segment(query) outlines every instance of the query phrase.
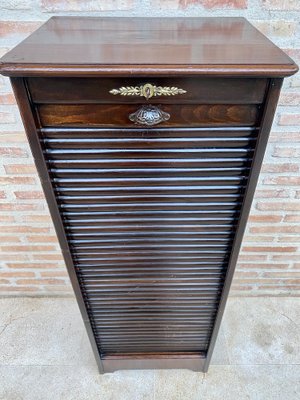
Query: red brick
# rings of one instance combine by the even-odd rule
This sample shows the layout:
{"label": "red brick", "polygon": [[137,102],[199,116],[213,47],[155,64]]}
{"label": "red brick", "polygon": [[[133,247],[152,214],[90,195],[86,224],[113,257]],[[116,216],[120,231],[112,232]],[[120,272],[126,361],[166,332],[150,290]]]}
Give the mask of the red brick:
{"label": "red brick", "polygon": [[52,278],[54,279],[21,279],[16,281],[17,284],[20,285],[64,285],[67,283],[62,279],[58,279]]}
{"label": "red brick", "polygon": [[15,104],[16,102],[14,95],[12,93],[9,93],[5,94],[0,94],[0,105],[8,105]]}
{"label": "red brick", "polygon": [[289,126],[300,125],[300,114],[281,114],[279,117],[279,119],[278,124],[284,126]]}
{"label": "red brick", "polygon": [[[285,261],[286,263],[287,259],[287,255],[286,254],[284,255],[272,255],[272,260],[277,261]],[[288,258],[289,262],[294,261],[299,261],[299,255],[296,255],[292,254],[288,256]]]}
{"label": "red brick", "polygon": [[288,234],[289,233],[294,233],[292,234],[300,233],[300,226],[294,225],[288,225],[284,226],[282,225],[278,226],[270,225],[270,226],[249,227],[249,232],[252,234],[262,234],[266,233],[267,234],[284,233]]}
{"label": "red brick", "polygon": [[300,148],[294,147],[275,147],[273,153],[271,154],[275,157],[281,157],[285,158],[296,157],[300,157]]}
{"label": "red brick", "polygon": [[30,236],[27,236],[26,239],[30,242],[36,243],[43,242],[49,243],[50,242],[57,242],[57,238],[56,235],[46,235],[48,236],[40,235],[34,235]]}
{"label": "red brick", "polygon": [[4,177],[0,177],[0,185],[11,185],[9,186],[16,185],[32,185],[36,183],[34,177],[24,177],[16,176],[18,177],[12,176],[6,176]]}
{"label": "red brick", "polygon": [[6,279],[1,279],[0,277],[0,284],[9,284],[10,282],[10,281]]}
{"label": "red brick", "polygon": [[[0,112],[0,120],[2,124],[6,124],[14,123],[15,121],[15,117],[13,113],[9,112]],[[1,23],[0,26],[1,28]],[[1,22],[2,24],[2,21]]]}
{"label": "red brick", "polygon": [[247,9],[247,0],[152,0],[152,6],[156,8],[157,7],[171,8],[173,9],[184,8],[184,9],[192,5],[198,5],[205,8],[210,9],[221,9],[225,8],[242,9]]}
{"label": "red brick", "polygon": [[30,287],[20,286],[21,287],[14,286],[10,286],[12,285],[8,286],[0,287],[0,291],[9,293],[12,292],[12,293],[17,292],[37,292],[38,290],[38,288],[36,287]]}
{"label": "red brick", "polygon": [[5,199],[6,197],[6,195],[4,191],[0,191],[0,199]]}
{"label": "red brick", "polygon": [[270,278],[266,278],[258,277],[260,278],[255,278],[249,279],[251,278],[245,279],[235,279],[235,283],[247,283],[255,285],[268,285],[266,284],[273,285],[273,284],[277,285],[281,283],[284,285],[293,285],[299,283],[300,283],[300,280],[294,279],[278,279],[280,278],[274,279]]}
{"label": "red brick", "polygon": [[1,261],[4,262],[27,262],[29,258],[27,253],[15,253],[13,254],[1,254]]}
{"label": "red brick", "polygon": [[[285,242],[290,244],[293,243],[299,243],[300,246],[300,236],[298,235],[296,236],[280,236],[278,239],[279,242]],[[300,257],[299,258],[300,260]]]}
{"label": "red brick", "polygon": [[285,292],[289,290],[300,290],[300,286],[294,285],[292,285],[285,283],[284,286],[276,285],[269,285],[271,286],[264,285],[260,285],[259,289],[262,290],[271,290],[273,293],[274,291],[275,290],[279,290],[283,292]]}
{"label": "red brick", "polygon": [[[287,163],[283,163],[281,164],[278,163],[274,164],[264,164],[262,168],[262,172],[273,173],[281,173],[294,172],[298,172],[299,170],[299,165],[297,164]],[[256,193],[257,195],[257,192],[261,192],[260,191],[256,191]]]}
{"label": "red brick", "polygon": [[261,278],[253,278],[249,279],[251,278],[244,279],[238,278],[234,278],[235,285],[236,284],[252,284],[254,286],[260,283],[261,283]]}
{"label": "red brick", "polygon": [[288,252],[295,252],[297,251],[297,247],[287,246],[278,247],[268,246],[244,246],[242,249],[242,251],[247,252]]}
{"label": "red brick", "polygon": [[253,242],[264,243],[269,242],[267,243],[273,242],[275,241],[275,237],[271,236],[262,236],[252,235],[254,236],[249,235],[248,236],[244,236],[243,241],[244,244],[248,242]]}
{"label": "red brick", "polygon": [[49,233],[49,228],[47,227],[40,227],[28,226],[17,225],[13,226],[7,226],[3,227],[3,229],[2,233]]}
{"label": "red brick", "polygon": [[20,204],[4,203],[0,203],[0,211],[32,211],[41,210],[44,208],[43,205],[39,204]]}
{"label": "red brick", "polygon": [[49,245],[20,245],[10,246],[6,245],[8,246],[0,246],[0,251],[5,252],[31,252],[50,251],[54,251],[56,250],[55,246]]}
{"label": "red brick", "polygon": [[[289,279],[297,279],[298,277],[300,278],[300,272],[295,271],[291,271],[277,272],[271,271],[273,272],[263,272],[262,276],[268,278],[268,277],[272,278]],[[299,281],[300,284],[300,279]]]}
{"label": "red brick", "polygon": [[284,278],[280,278],[272,279],[271,277],[269,278],[265,278],[261,283],[265,284],[268,283],[277,284],[277,285],[281,283],[283,286],[287,286],[288,287],[292,285],[299,285],[299,291],[300,289],[300,279],[294,278],[296,279],[290,278],[292,279]]}
{"label": "red brick", "polygon": [[28,157],[28,154],[24,149],[16,147],[0,147],[0,157],[10,157],[14,158],[15,157]]}
{"label": "red brick", "polygon": [[282,217],[277,215],[250,215],[248,221],[258,223],[268,223],[272,222],[277,223],[281,221],[282,219]]}
{"label": "red brick", "polygon": [[249,261],[253,262],[257,261],[259,262],[268,260],[267,259],[267,255],[260,255],[254,254],[248,255],[250,254],[244,255],[246,254],[240,254],[238,258],[238,262],[249,262]]}
{"label": "red brick", "polygon": [[238,269],[244,268],[247,269],[257,269],[261,271],[261,270],[266,269],[287,269],[289,266],[289,264],[284,264],[266,263],[239,263],[237,266]]}
{"label": "red brick", "polygon": [[262,0],[263,7],[269,10],[287,10],[294,11],[292,10],[299,11],[299,0]]}
{"label": "red brick", "polygon": [[62,255],[60,254],[33,254],[32,256],[34,260],[39,261],[58,261],[62,261],[63,259]]}
{"label": "red brick", "polygon": [[13,36],[24,37],[24,38],[37,29],[42,23],[42,22],[25,21],[19,22],[21,21],[1,21],[0,28],[0,38],[5,38],[9,36]]}
{"label": "red brick", "polygon": [[299,211],[300,209],[300,203],[299,201],[279,202],[265,202],[259,201],[261,202],[257,202],[256,207],[258,210],[267,211]]}
{"label": "red brick", "polygon": [[[270,137],[269,142],[276,143],[278,142],[283,143],[289,143],[300,142],[300,132],[273,132]],[[280,171],[283,172],[285,171]]]}
{"label": "red brick", "polygon": [[277,198],[287,198],[289,197],[289,193],[287,190],[281,189],[272,189],[264,190],[266,189],[262,189],[260,190],[256,190],[255,194],[255,198],[272,198],[270,199]]}
{"label": "red brick", "polygon": [[300,176],[267,176],[263,181],[264,184],[278,185],[295,186],[300,186]]}
{"label": "red brick", "polygon": [[258,272],[252,271],[237,270],[234,275],[234,278],[237,279],[249,278],[254,277],[259,277]]}
{"label": "red brick", "polygon": [[133,0],[110,0],[100,1],[88,0],[84,1],[76,0],[41,0],[41,6],[44,11],[49,12],[75,11],[81,12],[98,11],[111,10],[115,11],[120,10],[127,10],[132,8],[133,4]]}
{"label": "red brick", "polygon": [[17,271],[13,272],[0,272],[0,277],[7,278],[18,278],[22,277],[26,278],[31,278],[35,276],[35,273],[33,272],[24,272]]}
{"label": "red brick", "polygon": [[[231,297],[233,293],[233,292],[248,291],[252,291],[254,289],[253,285],[244,285],[242,286],[235,284],[235,280],[233,280],[233,283],[231,287]],[[247,295],[248,297],[248,292]]]}
{"label": "red brick", "polygon": [[15,218],[11,215],[0,215],[0,222],[15,222]]}
{"label": "red brick", "polygon": [[29,222],[42,222],[51,223],[52,221],[50,215],[24,215],[23,218],[24,221]]}
{"label": "red brick", "polygon": [[41,272],[41,276],[44,277],[68,277],[68,275],[67,271],[49,271],[51,272],[45,271],[47,272]]}
{"label": "red brick", "polygon": [[35,165],[31,164],[12,164],[8,165],[4,165],[4,168],[7,174],[37,174],[37,171]]}
{"label": "red brick", "polygon": [[44,195],[43,192],[39,191],[16,191],[14,193],[17,199],[44,199]]}
{"label": "red brick", "polygon": [[57,268],[60,266],[56,263],[33,263],[27,262],[29,263],[7,263],[7,265],[9,268],[16,269],[48,269]]}
{"label": "red brick", "polygon": [[[299,214],[297,215],[286,215],[284,218],[284,222],[291,222],[300,223],[300,216]],[[300,238],[299,239],[300,241]]]}
{"label": "red brick", "polygon": [[74,292],[73,292],[72,288],[69,283],[67,281],[65,285],[57,286],[53,285],[49,285],[44,287],[44,290],[51,294],[54,293],[60,292],[61,293],[65,296],[66,295],[73,295]]}

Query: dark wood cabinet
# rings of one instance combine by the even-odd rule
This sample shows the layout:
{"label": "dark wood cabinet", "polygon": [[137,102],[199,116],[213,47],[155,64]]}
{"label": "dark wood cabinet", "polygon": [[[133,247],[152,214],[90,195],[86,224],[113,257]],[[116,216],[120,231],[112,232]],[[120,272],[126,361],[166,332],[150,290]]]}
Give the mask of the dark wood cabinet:
{"label": "dark wood cabinet", "polygon": [[294,62],[242,18],[133,19],[54,17],[3,58],[0,65],[1,73],[10,77],[76,296],[101,372],[127,368],[186,368],[207,371],[225,305],[283,78],[298,71]]}

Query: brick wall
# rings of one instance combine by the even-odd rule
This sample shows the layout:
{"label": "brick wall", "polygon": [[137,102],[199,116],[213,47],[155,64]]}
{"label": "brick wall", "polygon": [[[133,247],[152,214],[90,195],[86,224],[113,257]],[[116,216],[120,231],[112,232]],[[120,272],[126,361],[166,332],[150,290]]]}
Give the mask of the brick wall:
{"label": "brick wall", "polygon": [[[300,139],[300,75],[286,80],[278,108],[259,183],[256,193],[231,294],[236,295],[298,295],[300,291]],[[0,295],[32,294],[41,295],[70,294],[71,290],[48,211],[8,80],[0,77],[0,224],[0,244],[1,258],[0,281]],[[300,0],[294,0],[85,0],[4,0],[0,6],[0,54],[2,55],[52,15],[135,16],[245,16],[259,29],[300,63]]]}

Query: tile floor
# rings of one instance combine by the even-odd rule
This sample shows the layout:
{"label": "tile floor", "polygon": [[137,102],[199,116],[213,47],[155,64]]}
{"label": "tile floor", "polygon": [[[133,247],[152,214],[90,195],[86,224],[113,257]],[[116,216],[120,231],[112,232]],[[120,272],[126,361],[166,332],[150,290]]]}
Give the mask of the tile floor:
{"label": "tile floor", "polygon": [[300,298],[230,298],[224,318],[210,369],[207,375],[186,370],[161,371],[119,371],[112,374],[99,375],[79,313],[75,300],[71,298],[1,298],[0,303],[0,400],[7,400],[149,400],[245,400],[300,400]]}

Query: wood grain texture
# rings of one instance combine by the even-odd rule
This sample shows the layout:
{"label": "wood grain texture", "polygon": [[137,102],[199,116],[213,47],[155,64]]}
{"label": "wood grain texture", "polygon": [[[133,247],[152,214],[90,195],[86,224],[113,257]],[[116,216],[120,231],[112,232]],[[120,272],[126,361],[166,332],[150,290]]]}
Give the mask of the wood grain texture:
{"label": "wood grain texture", "polygon": [[[42,126],[69,126],[74,127],[83,125],[87,127],[92,126],[103,126],[112,127],[116,126],[131,127],[138,126],[129,120],[129,115],[139,108],[135,105],[122,104],[114,105],[98,105],[94,104],[84,105],[77,105],[43,104],[37,106]],[[159,124],[159,126],[173,127],[200,126],[254,126],[257,122],[259,114],[259,108],[255,105],[162,105],[160,109],[170,114],[170,119]]]}
{"label": "wood grain texture", "polygon": [[53,17],[22,43],[2,58],[0,66],[0,71],[4,74],[12,76],[79,76],[104,75],[142,75],[146,76],[161,75],[189,75],[193,74],[239,76],[287,76],[297,72],[297,66],[291,59],[243,18],[98,18],[62,17]]}
{"label": "wood grain texture", "polygon": [[[150,79],[144,78],[139,78],[126,77],[122,78],[71,78],[67,79],[63,78],[28,78],[27,82],[32,98],[35,103],[53,104],[92,103],[120,103],[124,104],[128,103],[149,104],[147,103],[162,104],[184,104],[188,103],[205,104],[259,104],[263,102],[268,81],[265,79],[254,78],[250,79],[240,78],[192,78],[188,77],[182,78],[164,78],[154,77]],[[123,87],[138,87],[147,83],[159,86],[176,87],[184,89],[186,93],[169,96],[162,96],[152,97],[148,100],[141,96],[123,96],[110,94],[111,89]]]}

